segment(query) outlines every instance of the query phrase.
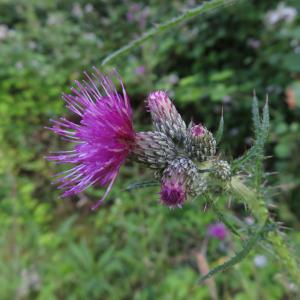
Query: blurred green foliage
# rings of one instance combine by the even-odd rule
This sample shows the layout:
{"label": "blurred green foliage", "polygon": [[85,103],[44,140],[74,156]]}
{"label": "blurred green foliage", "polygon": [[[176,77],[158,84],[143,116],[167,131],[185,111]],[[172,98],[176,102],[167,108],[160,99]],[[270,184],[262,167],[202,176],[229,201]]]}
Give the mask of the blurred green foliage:
{"label": "blurred green foliage", "polygon": [[[157,204],[157,190],[153,188],[129,193],[124,191],[125,186],[138,177],[147,177],[147,172],[141,167],[127,163],[106,204],[95,213],[90,212],[91,199],[96,200],[101,194],[100,189],[91,189],[86,193],[72,199],[61,200],[55,187],[51,185],[51,175],[58,171],[57,166],[49,165],[42,157],[49,152],[59,148],[62,142],[45,130],[48,120],[67,113],[60,98],[61,92],[67,92],[74,79],[80,78],[83,70],[99,65],[107,55],[154,25],[178,14],[186,8],[195,6],[200,1],[116,1],[0,0],[0,196],[0,299],[212,299],[212,288],[197,285],[199,270],[195,256],[207,243],[207,260],[212,267],[234,251],[234,240],[224,243],[206,239],[206,226],[217,219],[211,211],[203,212],[203,203],[194,202],[175,212]],[[251,100],[254,89],[260,100],[269,94],[272,124],[268,153],[273,156],[266,163],[268,171],[279,171],[269,183],[278,186],[278,195],[275,199],[279,209],[275,211],[290,227],[299,228],[300,206],[300,159],[298,153],[300,142],[300,23],[298,15],[293,22],[279,21],[275,24],[267,24],[268,11],[278,8],[278,1],[269,0],[263,1],[251,0],[208,16],[197,18],[171,31],[154,38],[132,53],[118,59],[110,66],[118,69],[124,81],[136,112],[136,129],[148,128],[150,119],[144,108],[144,98],[152,89],[168,89],[186,120],[191,117],[216,131],[222,108],[224,109],[225,128],[221,149],[228,157],[238,157],[251,143]],[[293,288],[272,262],[274,258],[270,255],[265,266],[259,267],[254,264],[252,256],[236,268],[215,278],[220,299],[294,299]],[[298,0],[285,1],[300,13],[300,4]],[[300,246],[299,232],[290,232],[290,237]]]}

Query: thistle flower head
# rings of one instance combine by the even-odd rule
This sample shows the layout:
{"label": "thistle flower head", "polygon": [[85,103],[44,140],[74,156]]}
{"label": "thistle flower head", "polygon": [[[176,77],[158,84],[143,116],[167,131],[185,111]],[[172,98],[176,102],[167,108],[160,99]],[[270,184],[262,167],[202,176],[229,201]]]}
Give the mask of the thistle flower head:
{"label": "thistle flower head", "polygon": [[167,135],[162,132],[150,132],[140,132],[136,133],[134,146],[132,150],[133,158],[138,161],[147,164],[150,168],[157,169],[161,169],[165,168],[168,163],[175,158],[176,158],[177,152],[175,145],[171,139]]}
{"label": "thistle flower head", "polygon": [[152,118],[155,130],[165,133],[168,136],[178,142],[183,141],[186,135],[186,125],[176,108],[168,96],[166,92],[162,91],[157,91],[150,93],[147,100],[147,104]]}
{"label": "thistle flower head", "polygon": [[193,125],[190,129],[190,135],[195,138],[201,138],[205,136],[206,132],[206,128],[200,124],[196,125]]}
{"label": "thistle flower head", "polygon": [[187,197],[187,194],[183,182],[179,180],[166,180],[163,185],[160,193],[161,201],[165,204],[171,208],[176,207],[176,206],[181,207]]}
{"label": "thistle flower head", "polygon": [[191,122],[187,131],[186,139],[184,144],[185,150],[191,158],[194,158],[201,162],[210,159],[215,155],[216,151],[216,141],[211,132],[207,128],[200,124],[194,124]]}
{"label": "thistle flower head", "polygon": [[227,181],[230,179],[231,175],[231,169],[229,163],[223,160],[217,160],[213,162],[213,170],[212,175],[216,178],[223,181]]}
{"label": "thistle flower head", "polygon": [[168,168],[165,172],[162,181],[160,196],[161,202],[170,207],[171,208],[177,207],[181,207],[187,198],[187,190],[185,174],[181,172],[180,168]]}
{"label": "thistle flower head", "polygon": [[206,181],[200,175],[196,166],[189,158],[179,157],[172,161],[169,165],[164,171],[162,176],[161,185],[161,190],[160,194],[161,198],[161,202],[172,208],[177,206],[181,207],[183,203],[187,200],[188,196],[197,196],[206,191],[207,187]]}
{"label": "thistle flower head", "polygon": [[120,78],[117,76],[122,88],[122,94],[118,93],[112,81],[97,70],[96,70],[92,77],[85,72],[85,80],[81,83],[76,81],[77,87],[72,89],[72,94],[64,95],[63,98],[67,104],[66,107],[79,118],[79,122],[72,121],[64,118],[52,121],[53,127],[49,129],[66,139],[71,145],[71,150],[57,152],[56,154],[47,157],[47,159],[58,163],[67,164],[75,164],[72,168],[59,174],[56,182],[60,183],[59,188],[64,190],[63,196],[68,196],[76,194],[96,183],[102,186],[108,185],[106,192],[101,200],[97,203],[95,207],[99,205],[111,188],[115,180],[121,166],[131,151],[133,146],[135,135],[132,123],[132,112],[127,94]]}
{"label": "thistle flower head", "polygon": [[209,236],[216,238],[220,240],[224,240],[228,235],[228,231],[223,223],[216,223],[209,226],[207,232]]}

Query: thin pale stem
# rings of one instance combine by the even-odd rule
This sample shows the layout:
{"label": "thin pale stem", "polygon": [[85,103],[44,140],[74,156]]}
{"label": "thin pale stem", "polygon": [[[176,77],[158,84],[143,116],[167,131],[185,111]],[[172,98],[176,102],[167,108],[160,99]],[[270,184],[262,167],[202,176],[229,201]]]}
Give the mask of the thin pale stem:
{"label": "thin pale stem", "polygon": [[192,18],[202,14],[211,12],[219,8],[229,5],[231,5],[240,0],[211,0],[200,5],[192,9],[188,10],[182,14],[163,23],[159,24],[147,31],[139,37],[130,42],[109,55],[103,60],[101,64],[102,66],[113,60],[118,57],[129,52],[134,48],[139,46],[146,41],[153,37],[174,27],[180,24],[185,21],[189,20]]}

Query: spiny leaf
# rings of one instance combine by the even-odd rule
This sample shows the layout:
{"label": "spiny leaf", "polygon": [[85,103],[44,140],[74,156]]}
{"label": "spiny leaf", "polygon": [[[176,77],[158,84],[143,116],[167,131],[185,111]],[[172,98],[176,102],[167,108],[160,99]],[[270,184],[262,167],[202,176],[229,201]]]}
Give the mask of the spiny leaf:
{"label": "spiny leaf", "polygon": [[140,189],[148,187],[158,186],[159,184],[159,182],[154,180],[149,180],[145,181],[135,182],[129,185],[129,186],[124,190],[129,191],[137,189]]}
{"label": "spiny leaf", "polygon": [[216,140],[218,144],[219,144],[222,138],[224,129],[224,123],[223,110],[222,108],[222,113],[219,123],[218,129],[216,135]]}
{"label": "spiny leaf", "polygon": [[262,132],[264,136],[263,137],[264,141],[266,141],[269,131],[270,124],[269,117],[269,109],[268,100],[268,96],[267,96],[265,104],[263,110],[263,116],[261,128],[262,128]]}
{"label": "spiny leaf", "polygon": [[259,111],[258,100],[255,91],[254,92],[252,104],[252,117],[254,128],[255,137],[257,137],[260,130],[261,124]]}
{"label": "spiny leaf", "polygon": [[263,109],[263,118],[256,137],[255,141],[253,145],[245,154],[234,161],[232,165],[232,169],[234,170],[253,159],[258,160],[262,160],[263,158],[264,146],[267,140],[268,135],[269,131],[269,114],[268,101],[267,99]]}
{"label": "spiny leaf", "polygon": [[211,277],[216,274],[225,270],[233,266],[238,263],[247,256],[252,249],[260,239],[261,237],[265,232],[270,230],[270,227],[269,229],[266,222],[261,228],[248,239],[241,251],[238,252],[238,253],[223,264],[216,267],[209,272],[205,275],[200,278],[200,283]]}

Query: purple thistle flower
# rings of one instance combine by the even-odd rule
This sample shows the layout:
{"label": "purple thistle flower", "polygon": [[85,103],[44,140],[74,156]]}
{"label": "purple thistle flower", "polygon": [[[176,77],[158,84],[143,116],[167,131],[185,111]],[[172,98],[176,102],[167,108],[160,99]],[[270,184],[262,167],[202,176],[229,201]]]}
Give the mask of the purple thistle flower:
{"label": "purple thistle flower", "polygon": [[209,226],[207,232],[209,236],[216,238],[220,240],[224,240],[228,235],[228,232],[224,224],[222,223],[216,223]]}
{"label": "purple thistle flower", "polygon": [[173,181],[175,182],[170,181],[166,181],[162,187],[160,194],[161,200],[162,202],[171,208],[177,207],[175,206],[181,207],[185,200],[186,200],[187,196],[184,185],[179,181]]}
{"label": "purple thistle flower", "polygon": [[146,70],[145,66],[141,65],[137,67],[136,67],[134,71],[136,75],[145,75],[145,70]]}
{"label": "purple thistle flower", "polygon": [[171,138],[181,142],[185,138],[186,134],[186,125],[181,116],[178,112],[175,106],[168,96],[166,92],[162,91],[157,91],[150,93],[147,100],[147,104],[156,130],[164,133]]}
{"label": "purple thistle flower", "polygon": [[170,208],[181,207],[187,198],[186,185],[183,176],[171,176],[173,177],[168,177],[163,180],[161,188],[160,195],[161,202],[170,207]]}
{"label": "purple thistle flower", "polygon": [[64,172],[57,174],[58,179],[54,182],[59,183],[59,188],[64,190],[63,196],[68,196],[77,194],[92,185],[97,183],[103,186],[108,186],[103,196],[91,209],[96,209],[103,201],[112,187],[121,166],[130,153],[134,145],[135,135],[132,122],[132,112],[129,100],[122,82],[118,75],[115,72],[115,76],[119,81],[122,88],[122,95],[118,93],[112,81],[95,69],[95,74],[89,75],[85,73],[85,79],[82,83],[76,82],[77,88],[71,88],[72,94],[62,96],[67,103],[66,107],[81,119],[78,123],[62,118],[59,120],[52,120],[53,126],[50,130],[66,139],[72,146],[72,150],[62,151],[58,152],[53,155],[46,157],[48,160],[63,164],[74,164],[74,167]]}
{"label": "purple thistle flower", "polygon": [[194,197],[201,194],[206,191],[207,187],[206,181],[202,178],[198,171],[197,167],[189,158],[180,157],[170,162],[169,166],[165,169],[162,176],[160,196],[161,202],[165,204],[171,208],[180,207],[182,206],[189,196]]}
{"label": "purple thistle flower", "polygon": [[205,127],[204,127],[200,124],[196,125],[193,125],[190,130],[190,134],[194,137],[199,137],[199,138],[203,137],[206,133],[206,131]]}

